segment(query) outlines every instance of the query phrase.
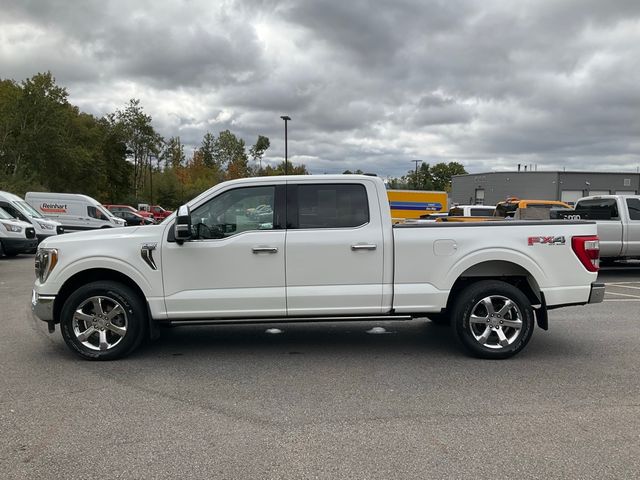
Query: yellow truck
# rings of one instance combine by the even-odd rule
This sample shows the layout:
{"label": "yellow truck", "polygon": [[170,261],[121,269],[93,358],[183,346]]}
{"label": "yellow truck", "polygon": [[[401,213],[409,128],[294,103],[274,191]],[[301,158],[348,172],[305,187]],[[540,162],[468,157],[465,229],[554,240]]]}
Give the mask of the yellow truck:
{"label": "yellow truck", "polygon": [[440,213],[448,211],[448,197],[446,192],[442,191],[397,190],[387,190],[387,194],[391,210],[392,218],[395,222],[405,219],[420,219],[421,216],[433,213]]}

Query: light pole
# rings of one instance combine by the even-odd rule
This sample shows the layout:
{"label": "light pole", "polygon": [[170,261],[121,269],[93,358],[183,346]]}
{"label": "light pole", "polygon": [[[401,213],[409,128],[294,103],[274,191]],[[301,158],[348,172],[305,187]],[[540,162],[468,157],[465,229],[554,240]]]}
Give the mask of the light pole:
{"label": "light pole", "polygon": [[409,162],[414,162],[415,164],[414,188],[418,189],[418,164],[423,162],[421,161],[423,160],[412,160]]}
{"label": "light pole", "polygon": [[284,115],[280,117],[280,118],[284,120],[285,128],[285,175],[289,174],[288,173],[288,130],[287,128],[288,122],[292,119],[288,116]]}

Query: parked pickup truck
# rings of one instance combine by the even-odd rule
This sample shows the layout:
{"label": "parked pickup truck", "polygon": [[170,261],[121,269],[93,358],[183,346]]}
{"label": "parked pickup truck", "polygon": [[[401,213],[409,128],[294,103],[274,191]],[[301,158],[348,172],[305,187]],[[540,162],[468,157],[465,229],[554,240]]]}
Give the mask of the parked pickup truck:
{"label": "parked pickup truck", "polygon": [[587,219],[596,221],[600,243],[600,257],[608,263],[618,260],[640,258],[640,196],[614,195],[582,197],[576,202],[574,210],[563,212],[563,218],[574,219]]}
{"label": "parked pickup truck", "polygon": [[[273,322],[406,320],[427,316],[437,323],[450,322],[462,346],[480,358],[506,358],[522,350],[531,338],[535,323],[547,330],[547,309],[603,301],[604,285],[596,283],[599,244],[593,221],[518,221],[465,224],[406,224],[393,227],[384,183],[377,177],[329,175],[325,176],[291,176],[243,179],[218,184],[182,207],[161,225],[76,233],[46,240],[36,254],[36,276],[31,305],[36,316],[48,323],[51,332],[59,322],[65,343],[76,353],[86,359],[110,360],[130,354],[147,336],[155,338],[159,324],[184,325],[242,322]],[[270,205],[271,217],[254,218],[246,214],[261,205]]]}

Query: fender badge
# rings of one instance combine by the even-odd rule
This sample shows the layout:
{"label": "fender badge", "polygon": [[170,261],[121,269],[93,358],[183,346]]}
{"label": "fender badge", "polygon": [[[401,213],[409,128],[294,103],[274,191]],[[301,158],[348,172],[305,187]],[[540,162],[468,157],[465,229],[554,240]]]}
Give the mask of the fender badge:
{"label": "fender badge", "polygon": [[564,236],[533,236],[528,238],[528,246],[532,246],[536,244],[557,245],[565,245],[566,241]]}

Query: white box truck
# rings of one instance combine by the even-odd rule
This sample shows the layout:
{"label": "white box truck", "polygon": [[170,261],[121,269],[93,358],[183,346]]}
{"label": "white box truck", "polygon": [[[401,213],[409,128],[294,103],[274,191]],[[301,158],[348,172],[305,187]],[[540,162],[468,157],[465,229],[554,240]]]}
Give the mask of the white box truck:
{"label": "white box truck", "polygon": [[25,197],[26,202],[32,207],[47,218],[53,219],[61,223],[65,229],[70,231],[99,229],[103,228],[124,227],[126,223],[123,219],[117,218],[96,200],[86,195],[78,194],[43,192],[28,192]]}

